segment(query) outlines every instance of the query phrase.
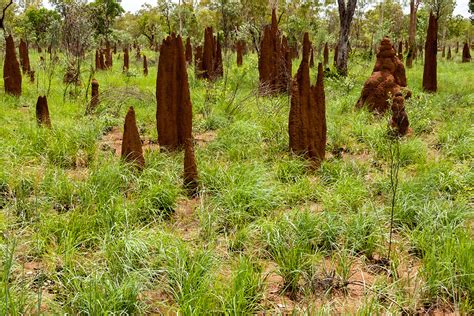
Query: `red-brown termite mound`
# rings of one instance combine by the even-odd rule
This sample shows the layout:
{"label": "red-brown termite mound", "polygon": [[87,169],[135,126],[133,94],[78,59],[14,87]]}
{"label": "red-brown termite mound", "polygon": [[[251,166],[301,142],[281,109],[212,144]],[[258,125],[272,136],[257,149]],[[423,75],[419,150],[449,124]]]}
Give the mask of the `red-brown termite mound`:
{"label": "red-brown termite mound", "polygon": [[304,155],[313,161],[313,166],[318,167],[325,156],[326,136],[327,130],[325,114],[325,98],[323,78],[323,67],[322,63],[318,63],[318,72],[316,85],[311,86],[310,79],[309,62],[311,46],[309,39],[308,33],[304,33],[302,60],[297,73],[292,82],[291,101],[288,129],[289,133],[289,146],[291,151],[299,155]]}
{"label": "red-brown termite mound", "polygon": [[463,47],[462,58],[462,62],[465,63],[470,62],[471,60],[471,58],[469,46],[467,42],[465,42]]}
{"label": "red-brown termite mound", "polygon": [[237,41],[235,46],[237,58],[236,60],[237,66],[242,66],[243,62],[243,57],[246,47],[245,41],[241,40]]}
{"label": "red-brown termite mound", "polygon": [[93,112],[99,103],[99,84],[97,80],[96,79],[92,79],[91,84],[91,96],[90,107],[88,112]]}
{"label": "red-brown termite mound", "polygon": [[[214,36],[212,27],[208,27],[205,29],[204,40],[204,45],[202,49],[202,54],[200,60],[198,64],[198,77],[203,79],[214,80],[220,77],[222,77],[223,73],[222,54],[220,43],[217,37]],[[196,55],[195,58],[199,58]]]}
{"label": "red-brown termite mound", "polygon": [[432,12],[430,12],[429,22],[425,44],[425,58],[423,76],[423,90],[430,92],[437,92],[437,40],[438,22]]}
{"label": "red-brown termite mound", "polygon": [[176,150],[185,145],[186,140],[192,139],[192,106],[190,96],[184,49],[181,36],[172,35],[163,40],[160,51],[156,87],[157,109],[156,116],[157,122],[158,140],[160,147],[169,150]]}
{"label": "red-brown termite mound", "polygon": [[22,77],[19,63],[16,56],[15,47],[13,38],[10,34],[6,39],[6,48],[5,54],[3,74],[4,82],[4,88],[6,93],[16,96],[20,96],[22,91]]}
{"label": "red-brown termite mound", "polygon": [[328,67],[329,59],[329,49],[327,41],[324,46],[323,55],[323,63],[324,67]]}
{"label": "red-brown termite mound", "polygon": [[190,38],[188,37],[186,40],[185,55],[186,61],[189,66],[192,62],[193,55],[192,51],[192,47]]}
{"label": "red-brown termite mound", "polygon": [[36,108],[36,118],[37,122],[40,127],[44,126],[50,128],[51,128],[51,123],[49,113],[48,104],[46,96],[39,96],[37,101]]}
{"label": "red-brown termite mound", "polygon": [[106,44],[105,53],[105,65],[104,65],[106,69],[108,69],[112,68],[113,64],[112,51],[109,40],[108,42],[107,40]]}
{"label": "red-brown termite mound", "polygon": [[125,47],[123,51],[124,51],[123,60],[123,71],[126,72],[129,70],[129,51],[128,47]]}
{"label": "red-brown termite mound", "polygon": [[398,49],[398,53],[397,56],[401,62],[402,60],[403,62],[403,45],[402,41],[399,41]]}
{"label": "red-brown termite mound", "polygon": [[262,38],[260,43],[260,47],[258,65],[259,70],[260,92],[262,94],[275,94],[289,91],[291,79],[291,52],[286,37],[281,35],[281,33],[278,28],[278,25],[275,8],[272,11],[272,22],[264,27]]}
{"label": "red-brown termite mound", "polygon": [[143,55],[143,70],[144,76],[148,76],[148,64],[146,55]]}
{"label": "red-brown termite mound", "polygon": [[184,152],[184,179],[183,184],[184,182],[184,187],[187,191],[189,196],[194,197],[198,194],[198,173],[195,158],[193,140],[189,139],[185,141]]}
{"label": "red-brown termite mound", "polygon": [[22,69],[23,73],[25,74],[29,73],[30,69],[30,64],[29,57],[28,46],[26,42],[22,39],[20,41],[19,48],[19,52],[20,62]]}
{"label": "red-brown termite mound", "polygon": [[141,170],[144,168],[145,162],[143,154],[142,145],[137,126],[134,108],[130,107],[127,114],[125,118],[124,129],[122,141],[121,156],[124,161],[133,165],[138,169]]}
{"label": "red-brown termite mound", "polygon": [[391,108],[392,112],[392,119],[391,124],[393,128],[397,130],[398,134],[403,135],[407,133],[409,124],[404,105],[404,90],[407,98],[411,96],[411,92],[406,88],[407,84],[404,66],[397,56],[394,48],[388,38],[384,38],[381,42],[377,55],[377,59],[371,76],[365,83],[360,97],[356,105],[359,108],[367,106],[370,111],[382,114]]}

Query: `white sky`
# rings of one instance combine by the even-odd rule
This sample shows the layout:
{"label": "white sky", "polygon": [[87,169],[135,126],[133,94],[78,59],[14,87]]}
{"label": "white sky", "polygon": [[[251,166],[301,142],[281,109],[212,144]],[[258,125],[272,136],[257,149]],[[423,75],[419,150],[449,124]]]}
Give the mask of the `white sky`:
{"label": "white sky", "polygon": [[[127,11],[134,12],[138,11],[144,3],[155,5],[158,2],[155,0],[122,0],[121,3],[122,7]],[[455,15],[459,14],[464,16],[465,17],[469,17],[468,6],[468,1],[470,0],[456,0],[457,4],[456,9],[455,7],[454,13]],[[173,2],[178,2],[178,0],[173,0]],[[47,3],[47,0],[45,0],[42,2]],[[46,6],[49,7],[48,3]]]}

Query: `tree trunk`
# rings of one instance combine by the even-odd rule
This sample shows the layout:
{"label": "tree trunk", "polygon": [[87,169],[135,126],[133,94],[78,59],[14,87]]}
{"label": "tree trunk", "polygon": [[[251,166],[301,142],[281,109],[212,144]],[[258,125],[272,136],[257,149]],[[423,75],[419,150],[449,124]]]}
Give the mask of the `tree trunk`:
{"label": "tree trunk", "polygon": [[340,22],[340,31],[338,45],[338,52],[336,66],[338,73],[343,76],[347,76],[347,68],[349,45],[349,37],[351,24],[356,6],[357,0],[348,0],[347,7],[344,0],[338,0],[338,7]]}
{"label": "tree trunk", "polygon": [[419,2],[418,0],[416,4],[415,5],[415,0],[410,0],[410,5],[409,28],[409,38],[408,42],[409,46],[406,62],[406,66],[410,68],[412,67],[415,56],[416,46],[415,48],[416,42],[416,25],[417,9]]}

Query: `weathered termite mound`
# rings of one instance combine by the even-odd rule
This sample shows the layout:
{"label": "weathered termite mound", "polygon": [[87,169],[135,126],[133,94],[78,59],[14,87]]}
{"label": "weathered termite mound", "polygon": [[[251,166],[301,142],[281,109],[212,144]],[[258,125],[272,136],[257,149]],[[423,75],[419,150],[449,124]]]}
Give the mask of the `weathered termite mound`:
{"label": "weathered termite mound", "polygon": [[51,128],[51,123],[50,119],[49,112],[48,104],[46,96],[39,96],[37,101],[36,108],[36,119],[39,127],[45,126],[46,127]]}
{"label": "weathered termite mound", "polygon": [[22,91],[22,77],[19,63],[16,56],[15,47],[13,38],[10,34],[6,39],[5,55],[4,64],[3,74],[4,82],[4,88],[6,93],[16,96],[20,96]]}
{"label": "weathered termite mound", "polygon": [[181,37],[173,34],[162,41],[159,59],[156,88],[157,108],[156,116],[157,122],[158,140],[160,147],[169,150],[175,150],[185,145],[186,140],[192,139],[192,106],[190,96],[184,49]]}
{"label": "weathered termite mound", "polygon": [[275,8],[272,11],[272,22],[264,27],[262,38],[260,43],[260,47],[258,65],[259,70],[260,92],[262,94],[275,94],[289,91],[291,79],[291,52],[286,37],[281,35],[281,33],[278,28],[278,25]]}
{"label": "weathered termite mound", "polygon": [[242,66],[243,62],[243,56],[245,52],[246,46],[246,45],[245,41],[241,40],[240,40],[238,41],[237,41],[235,46],[236,52],[237,57],[236,58],[237,66]]}
{"label": "weathered termite mound", "polygon": [[217,37],[214,36],[212,27],[206,27],[204,35],[204,45],[202,49],[202,54],[199,56],[196,55],[195,58],[200,57],[198,64],[198,77],[204,79],[215,80],[223,75],[222,52],[220,43]]}
{"label": "weathered termite mound", "polygon": [[327,130],[325,114],[325,99],[323,77],[323,64],[319,63],[318,68],[318,72],[316,85],[311,86],[310,80],[309,61],[311,45],[309,38],[308,33],[304,34],[302,60],[297,73],[292,83],[291,100],[288,129],[289,133],[289,146],[291,151],[299,155],[304,155],[310,159],[318,166],[325,157],[326,136]]}
{"label": "weathered termite mound", "polygon": [[100,49],[99,52],[99,60],[100,68],[101,70],[105,70],[106,69],[105,58],[104,53],[102,49]]}
{"label": "weathered termite mound", "polygon": [[185,141],[184,150],[184,174],[183,178],[184,187],[187,191],[189,196],[193,197],[198,194],[198,174],[196,162],[195,158],[193,140],[189,139]]}
{"label": "weathered termite mound", "polygon": [[66,71],[66,72],[63,78],[63,82],[66,84],[73,84],[78,86],[81,84],[80,75],[78,71],[75,66],[70,64],[67,68]]}
{"label": "weathered termite mound", "polygon": [[471,56],[469,46],[467,42],[465,42],[463,48],[462,57],[462,61],[463,63],[470,62],[471,60]]}
{"label": "weathered termite mound", "polygon": [[19,48],[19,52],[20,62],[22,69],[23,73],[26,74],[31,70],[30,65],[29,54],[28,50],[28,46],[26,42],[22,39],[20,41]]}
{"label": "weathered termite mound", "polygon": [[90,106],[88,112],[93,112],[99,103],[99,83],[96,79],[92,79],[91,84],[91,97]]}
{"label": "weathered termite mound", "polygon": [[185,52],[185,56],[187,64],[190,65],[192,62],[193,57],[191,41],[189,37],[186,40]]}
{"label": "weathered termite mound", "polygon": [[142,144],[136,122],[135,112],[133,107],[130,107],[127,114],[125,118],[124,129],[122,141],[121,156],[125,162],[133,164],[137,168],[141,170],[144,168],[145,162],[143,154]]}
{"label": "weathered termite mound", "polygon": [[108,42],[107,40],[106,44],[105,53],[105,69],[111,69],[113,65],[112,51],[109,40]]}
{"label": "weathered termite mound", "polygon": [[438,22],[432,12],[430,12],[429,22],[428,26],[426,39],[425,44],[425,56],[423,76],[423,90],[430,92],[437,92],[437,38]]}
{"label": "weathered termite mound", "polygon": [[35,72],[34,70],[30,70],[28,73],[30,80],[31,83],[34,83],[35,81]]}
{"label": "weathered termite mound", "polygon": [[123,51],[124,52],[123,59],[123,71],[126,72],[129,70],[129,48],[127,47],[125,47]]}
{"label": "weathered termite mound", "polygon": [[143,55],[143,70],[144,76],[148,76],[148,64],[146,55]]}
{"label": "weathered termite mound", "polygon": [[399,134],[405,134],[408,129],[408,118],[405,111],[403,91],[405,91],[407,97],[411,97],[411,92],[405,88],[407,85],[405,70],[403,64],[398,58],[392,45],[388,38],[384,38],[381,42],[375,66],[372,74],[369,79],[365,82],[361,95],[356,105],[360,108],[366,105],[370,111],[382,114],[386,112],[388,109],[392,109],[392,126],[397,129]]}
{"label": "weathered termite mound", "polygon": [[323,63],[324,67],[328,67],[329,59],[329,49],[327,41],[324,46],[323,55]]}
{"label": "weathered termite mound", "polygon": [[398,91],[395,95],[392,100],[391,108],[392,114],[390,125],[395,132],[399,135],[402,136],[407,134],[409,130],[409,122],[407,112],[406,114],[404,103],[405,99],[402,92]]}

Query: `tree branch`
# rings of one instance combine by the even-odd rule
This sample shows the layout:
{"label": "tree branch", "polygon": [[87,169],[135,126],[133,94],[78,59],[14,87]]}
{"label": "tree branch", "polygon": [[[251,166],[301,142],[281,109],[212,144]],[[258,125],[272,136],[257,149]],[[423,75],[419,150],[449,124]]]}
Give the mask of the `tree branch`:
{"label": "tree branch", "polygon": [[4,22],[5,14],[8,8],[13,4],[13,0],[10,0],[10,1],[4,9],[3,7],[2,17],[1,15],[0,22],[0,27],[5,33]]}

